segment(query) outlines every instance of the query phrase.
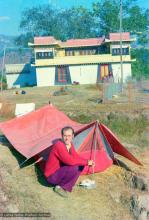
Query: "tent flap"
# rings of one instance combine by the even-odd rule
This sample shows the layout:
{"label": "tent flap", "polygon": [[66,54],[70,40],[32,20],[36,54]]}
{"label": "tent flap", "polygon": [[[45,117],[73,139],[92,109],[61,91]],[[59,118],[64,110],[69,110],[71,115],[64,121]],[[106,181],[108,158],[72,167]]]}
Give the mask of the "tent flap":
{"label": "tent flap", "polygon": [[110,145],[113,151],[118,154],[125,157],[135,163],[139,165],[142,165],[138,159],[133,156],[120,142],[116,136],[103,124],[100,124],[100,128],[102,132],[106,138]]}

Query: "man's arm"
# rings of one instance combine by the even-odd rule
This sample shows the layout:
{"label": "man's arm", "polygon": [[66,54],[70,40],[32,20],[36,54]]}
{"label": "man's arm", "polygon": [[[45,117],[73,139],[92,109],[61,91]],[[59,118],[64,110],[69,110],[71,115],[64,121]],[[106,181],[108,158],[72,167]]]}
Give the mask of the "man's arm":
{"label": "man's arm", "polygon": [[65,146],[63,143],[58,143],[57,145],[56,143],[55,153],[56,155],[59,159],[61,161],[65,164],[70,165],[88,165],[88,160],[78,157],[73,156],[75,155],[70,155]]}
{"label": "man's arm", "polygon": [[[84,159],[82,158],[81,157],[76,151],[73,144],[72,143],[71,151],[75,158],[77,158]],[[95,166],[95,164],[93,160],[88,160],[88,164],[86,165],[91,166]]]}

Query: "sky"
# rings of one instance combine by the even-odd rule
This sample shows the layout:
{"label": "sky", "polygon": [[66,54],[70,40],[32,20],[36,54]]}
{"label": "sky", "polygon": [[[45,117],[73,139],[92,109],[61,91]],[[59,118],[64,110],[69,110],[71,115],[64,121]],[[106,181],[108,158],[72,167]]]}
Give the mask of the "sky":
{"label": "sky", "polygon": [[[13,36],[19,35],[20,31],[19,28],[19,24],[21,19],[21,15],[22,11],[26,8],[31,8],[34,6],[36,6],[44,4],[51,4],[59,8],[66,8],[74,6],[78,6],[82,5],[85,7],[86,7],[90,8],[93,2],[97,2],[97,0],[0,0],[0,34],[8,35]],[[149,8],[149,1],[147,0],[138,0],[138,5],[143,8]]]}

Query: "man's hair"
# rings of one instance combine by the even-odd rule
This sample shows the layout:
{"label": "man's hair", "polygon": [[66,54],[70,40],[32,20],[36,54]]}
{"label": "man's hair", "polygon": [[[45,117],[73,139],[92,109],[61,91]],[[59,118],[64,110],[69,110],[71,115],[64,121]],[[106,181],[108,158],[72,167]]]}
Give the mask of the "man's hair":
{"label": "man's hair", "polygon": [[68,126],[64,127],[63,127],[61,131],[61,135],[63,136],[64,132],[68,130],[72,130],[72,134],[74,135],[74,129],[72,127]]}

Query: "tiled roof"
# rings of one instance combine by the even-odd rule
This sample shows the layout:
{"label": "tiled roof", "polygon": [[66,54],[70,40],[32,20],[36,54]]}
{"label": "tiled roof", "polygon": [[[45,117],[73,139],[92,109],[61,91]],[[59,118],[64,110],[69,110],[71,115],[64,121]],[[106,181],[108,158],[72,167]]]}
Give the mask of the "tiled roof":
{"label": "tiled roof", "polygon": [[91,46],[100,45],[104,40],[104,38],[89,38],[87,39],[72,39],[68,40],[62,44],[64,45],[62,46],[69,47],[74,47],[87,46]]}
{"label": "tiled roof", "polygon": [[46,37],[42,36],[44,37],[34,37],[34,44],[39,45],[49,45],[57,43],[57,40],[52,36],[44,36]]}
{"label": "tiled roof", "polygon": [[71,39],[64,42],[60,41],[61,40],[56,40],[54,37],[50,36],[48,37],[35,37],[34,40],[34,44],[37,45],[47,45],[58,44],[62,46],[63,47],[74,47],[87,46],[91,46],[100,45],[104,40],[104,38],[96,38],[80,39]]}
{"label": "tiled roof", "polygon": [[[57,40],[52,36],[44,36],[42,37],[35,37],[34,40],[34,44],[37,45],[50,45],[57,44],[62,47],[73,47],[90,46],[94,46],[101,45],[105,40],[105,38],[104,37],[96,38],[77,39],[70,39],[64,42],[60,41],[61,40]],[[109,39],[106,39],[106,41],[120,41],[120,33],[110,33],[109,35]],[[128,32],[123,32],[122,35],[122,40],[125,41],[130,41],[130,33]]]}
{"label": "tiled roof", "polygon": [[[110,41],[120,41],[120,33],[110,33],[109,36]],[[125,41],[123,40],[128,41],[130,40],[130,33],[128,32],[123,32],[122,35],[122,40]]]}

